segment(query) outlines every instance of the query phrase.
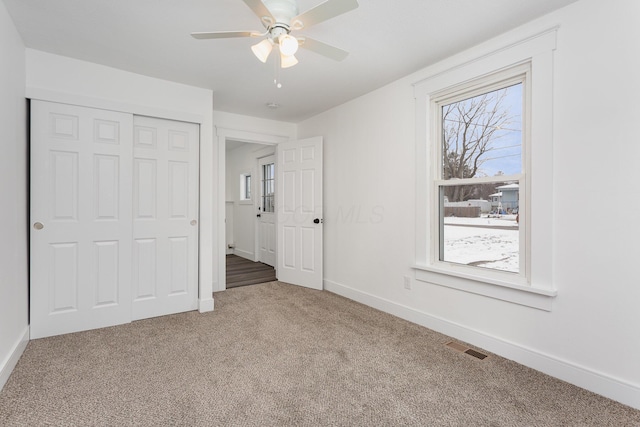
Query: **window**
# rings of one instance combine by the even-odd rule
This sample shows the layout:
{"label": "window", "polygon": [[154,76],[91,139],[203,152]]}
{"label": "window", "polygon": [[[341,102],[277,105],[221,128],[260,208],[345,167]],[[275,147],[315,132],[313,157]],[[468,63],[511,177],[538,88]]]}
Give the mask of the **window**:
{"label": "window", "polygon": [[275,211],[275,202],[274,198],[275,190],[275,167],[274,163],[262,164],[262,193],[261,208],[263,212],[272,213]]}
{"label": "window", "polygon": [[439,237],[435,242],[438,262],[470,269],[485,269],[516,274],[526,279],[526,215],[520,215],[520,197],[526,199],[525,177],[527,168],[524,155],[528,137],[524,131],[527,101],[525,95],[529,65],[519,67],[493,77],[491,81],[478,87],[466,85],[460,90],[448,90],[432,100],[438,115],[434,128],[440,139],[438,155],[441,160],[433,184],[433,194],[437,194],[437,225],[434,230]]}
{"label": "window", "polygon": [[240,175],[240,201],[251,201],[251,174],[247,173]]}
{"label": "window", "polygon": [[552,146],[553,54],[556,44],[556,28],[523,40],[509,40],[505,37],[474,49],[478,56],[467,55],[451,58],[442,70],[415,84],[416,112],[416,239],[415,262],[416,280],[549,311],[555,294],[552,273],[553,247],[553,151]]}

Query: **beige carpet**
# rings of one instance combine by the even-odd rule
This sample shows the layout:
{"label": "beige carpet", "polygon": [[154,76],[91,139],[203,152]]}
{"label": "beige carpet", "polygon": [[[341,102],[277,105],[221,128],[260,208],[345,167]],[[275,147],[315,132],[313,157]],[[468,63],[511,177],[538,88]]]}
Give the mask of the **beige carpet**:
{"label": "beige carpet", "polygon": [[275,426],[285,425],[308,426],[640,426],[640,412],[493,355],[481,360],[444,346],[450,338],[329,293],[309,290],[277,282],[265,284],[236,288],[215,295],[216,311],[205,314],[193,312],[145,320],[121,326],[31,341],[0,396],[0,426],[72,425],[77,426],[102,425]]}

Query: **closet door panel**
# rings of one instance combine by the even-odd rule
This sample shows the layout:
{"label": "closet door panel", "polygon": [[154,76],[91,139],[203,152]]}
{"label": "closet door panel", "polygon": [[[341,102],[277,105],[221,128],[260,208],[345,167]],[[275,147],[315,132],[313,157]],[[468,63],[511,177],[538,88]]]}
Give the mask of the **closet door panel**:
{"label": "closet door panel", "polygon": [[133,320],[197,309],[198,287],[198,174],[199,125],[141,116],[135,116],[134,121],[134,183],[134,198],[133,237],[138,255],[134,257],[134,287],[137,291],[133,301]]}
{"label": "closet door panel", "polygon": [[41,101],[31,101],[31,175],[30,294],[31,338],[37,338],[131,322],[131,239],[132,231],[131,186],[133,117],[129,114]]}

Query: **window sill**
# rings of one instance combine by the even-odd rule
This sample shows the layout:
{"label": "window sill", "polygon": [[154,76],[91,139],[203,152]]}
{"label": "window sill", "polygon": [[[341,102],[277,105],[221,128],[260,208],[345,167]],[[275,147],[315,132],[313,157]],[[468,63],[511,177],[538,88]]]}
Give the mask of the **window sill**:
{"label": "window sill", "polygon": [[413,267],[416,271],[416,280],[463,291],[509,302],[546,311],[552,311],[552,303],[558,292],[553,289],[532,287],[504,281],[470,275],[425,265],[414,265]]}
{"label": "window sill", "polygon": [[238,203],[240,205],[252,205],[253,203],[254,202],[250,199],[246,199],[242,200],[239,200]]}

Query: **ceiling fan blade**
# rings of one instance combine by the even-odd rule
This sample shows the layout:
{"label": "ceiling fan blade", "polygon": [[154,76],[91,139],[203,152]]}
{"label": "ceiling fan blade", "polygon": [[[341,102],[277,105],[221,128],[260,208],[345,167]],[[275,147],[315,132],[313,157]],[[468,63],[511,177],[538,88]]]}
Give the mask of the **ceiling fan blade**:
{"label": "ceiling fan blade", "polygon": [[220,39],[224,38],[247,37],[257,37],[262,35],[261,33],[254,31],[220,31],[216,32],[195,32],[191,33],[191,36],[197,39]]}
{"label": "ceiling fan blade", "polygon": [[243,0],[246,5],[260,18],[263,23],[265,18],[273,23],[275,20],[270,12],[261,0]]}
{"label": "ceiling fan blade", "polygon": [[337,61],[341,61],[345,59],[349,54],[349,52],[308,37],[298,37],[299,45],[304,48],[312,51],[329,58]]}
{"label": "ceiling fan blade", "polygon": [[292,20],[293,26],[298,20],[302,25],[302,27],[306,28],[345,13],[357,8],[358,6],[357,0],[328,0],[315,7],[299,15]]}

